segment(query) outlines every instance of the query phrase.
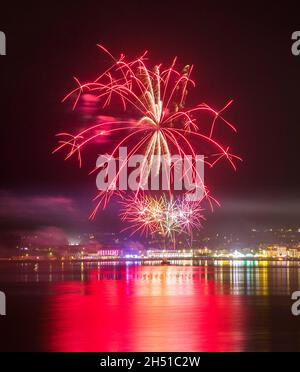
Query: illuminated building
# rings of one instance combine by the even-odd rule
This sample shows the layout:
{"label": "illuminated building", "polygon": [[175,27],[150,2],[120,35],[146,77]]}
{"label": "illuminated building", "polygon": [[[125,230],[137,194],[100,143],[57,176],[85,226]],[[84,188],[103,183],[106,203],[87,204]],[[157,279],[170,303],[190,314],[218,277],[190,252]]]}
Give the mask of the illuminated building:
{"label": "illuminated building", "polygon": [[173,257],[180,258],[192,258],[193,256],[193,250],[191,249],[184,250],[186,249],[182,250],[147,250],[147,257],[150,258],[175,258]]}
{"label": "illuminated building", "polygon": [[207,248],[208,247],[204,247],[204,248],[195,249],[194,252],[194,256],[211,256],[212,254],[212,250]]}
{"label": "illuminated building", "polygon": [[97,258],[106,259],[121,258],[123,253],[123,251],[119,249],[100,249],[97,254]]}
{"label": "illuminated building", "polygon": [[289,248],[288,251],[288,257],[293,258],[300,258],[300,250],[297,248]]}
{"label": "illuminated building", "polygon": [[268,257],[272,258],[281,257],[286,257],[287,255],[287,248],[286,246],[274,245],[270,245],[267,250],[268,254]]}

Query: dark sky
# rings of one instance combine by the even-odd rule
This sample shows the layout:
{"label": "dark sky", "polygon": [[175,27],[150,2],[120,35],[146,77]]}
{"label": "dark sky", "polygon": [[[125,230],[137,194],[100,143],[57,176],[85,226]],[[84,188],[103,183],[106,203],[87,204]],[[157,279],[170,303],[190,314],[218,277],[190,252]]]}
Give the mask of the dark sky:
{"label": "dark sky", "polygon": [[[197,82],[197,101],[203,101],[220,108],[230,97],[235,101],[225,116],[238,127],[238,135],[232,139],[233,150],[245,159],[235,174],[227,167],[220,167],[212,173],[210,181],[217,197],[224,205],[220,216],[233,216],[232,224],[244,218],[253,223],[260,220],[271,223],[273,217],[286,222],[300,223],[300,174],[299,170],[300,110],[299,100],[300,78],[300,58],[291,54],[291,33],[300,29],[300,6],[287,2],[265,6],[260,2],[251,2],[251,6],[235,5],[225,2],[211,5],[203,1],[194,3],[161,1],[141,2],[119,1],[29,3],[6,2],[1,5],[0,28],[7,35],[7,56],[0,56],[1,138],[1,223],[4,229],[14,224],[14,215],[7,221],[5,208],[9,208],[11,200],[21,204],[37,196],[48,197],[64,197],[72,201],[85,217],[92,206],[91,199],[95,193],[95,179],[88,175],[89,168],[78,169],[76,162],[62,162],[62,156],[52,156],[51,152],[55,144],[55,134],[62,130],[70,129],[72,117],[69,105],[60,103],[61,99],[74,85],[72,76],[80,76],[84,80],[95,77],[105,66],[105,59],[95,45],[101,42],[117,55],[122,52],[135,57],[147,49],[153,62],[169,62],[175,54],[183,64],[191,63],[195,65],[194,78]],[[23,222],[28,222],[25,211]],[[104,223],[100,216],[98,223]]]}

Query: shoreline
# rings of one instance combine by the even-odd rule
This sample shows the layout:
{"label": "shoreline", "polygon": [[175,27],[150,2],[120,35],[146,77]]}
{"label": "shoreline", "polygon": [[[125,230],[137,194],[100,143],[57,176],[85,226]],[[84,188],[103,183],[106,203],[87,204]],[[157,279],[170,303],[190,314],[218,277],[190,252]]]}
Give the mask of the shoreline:
{"label": "shoreline", "polygon": [[135,263],[138,262],[142,263],[147,262],[154,262],[166,260],[171,261],[236,261],[248,261],[253,262],[257,261],[262,262],[300,262],[300,258],[293,258],[289,257],[279,258],[245,257],[241,258],[225,257],[202,257],[175,257],[153,258],[114,258],[108,259],[94,258],[96,259],[90,258],[66,259],[51,258],[53,259],[42,258],[38,259],[25,259],[0,258],[0,262],[9,263],[64,263],[89,262],[112,263],[116,262],[120,263],[133,262]]}

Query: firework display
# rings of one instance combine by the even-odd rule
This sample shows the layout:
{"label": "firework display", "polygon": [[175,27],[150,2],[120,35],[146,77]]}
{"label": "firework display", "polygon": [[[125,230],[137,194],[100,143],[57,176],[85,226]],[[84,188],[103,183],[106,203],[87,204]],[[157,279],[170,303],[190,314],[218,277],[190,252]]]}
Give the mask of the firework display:
{"label": "firework display", "polygon": [[183,198],[178,198],[174,200],[170,200],[164,195],[156,197],[145,195],[139,195],[138,197],[130,198],[122,202],[124,209],[121,215],[122,219],[131,223],[130,229],[131,229],[133,233],[139,232],[146,235],[159,232],[162,236],[173,237],[175,233],[185,233],[191,236],[193,228],[198,229],[201,227],[201,222],[203,219],[200,202],[188,202]]}
{"label": "firework display", "polygon": [[[195,157],[199,153],[203,154],[204,163],[209,168],[215,166],[221,159],[225,159],[235,171],[235,161],[241,159],[231,153],[229,147],[216,140],[214,135],[219,121],[236,133],[235,127],[223,117],[223,112],[233,101],[228,101],[222,109],[216,110],[205,103],[201,103],[186,109],[188,90],[196,86],[191,77],[193,66],[187,65],[181,70],[176,68],[176,57],[168,68],[160,64],[149,68],[146,52],[138,58],[128,61],[123,53],[116,59],[104,46],[98,45],[100,49],[109,55],[113,62],[110,66],[92,82],[82,83],[75,77],[78,86],[64,97],[63,101],[73,99],[73,109],[75,109],[82,95],[86,93],[93,94],[102,111],[114,107],[122,108],[122,115],[111,116],[101,116],[100,122],[89,126],[75,134],[59,133],[59,143],[55,151],[67,149],[65,160],[76,154],[81,167],[82,161],[81,151],[89,144],[96,143],[102,136],[109,136],[114,142],[109,157],[114,158],[121,147],[126,146],[128,150],[127,156],[111,181],[107,190],[100,190],[95,198],[96,206],[91,215],[93,219],[99,208],[106,206],[113,194],[117,192],[116,187],[123,169],[128,164],[130,157],[136,154],[143,154],[144,158],[140,168],[139,185],[127,210],[122,213],[122,218],[134,223],[137,231],[151,232],[156,231],[164,235],[177,231],[191,232],[192,228],[200,222],[199,208],[200,200],[193,205],[184,201],[181,196],[177,202],[170,190],[168,201],[165,196],[154,198],[144,194],[144,184],[149,178],[151,169],[155,168],[156,174],[163,173],[164,169],[156,165],[161,163],[162,157],[171,163],[172,155],[176,154],[182,158],[189,156]],[[215,199],[211,196],[202,176],[192,161],[190,165],[196,188],[203,188],[203,197],[210,202]],[[210,118],[210,125],[203,126],[199,116],[206,113]],[[174,181],[171,176],[170,180],[171,186]],[[188,211],[198,212],[189,215]],[[139,207],[144,213],[138,213]]]}

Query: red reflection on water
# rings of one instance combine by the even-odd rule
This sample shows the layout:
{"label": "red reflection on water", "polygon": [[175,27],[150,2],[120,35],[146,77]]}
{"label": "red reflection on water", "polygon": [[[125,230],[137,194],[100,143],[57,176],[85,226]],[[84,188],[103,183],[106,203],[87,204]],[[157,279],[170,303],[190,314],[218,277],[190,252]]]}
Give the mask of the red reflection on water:
{"label": "red reflection on water", "polygon": [[[220,293],[213,277],[210,279],[205,273],[206,267],[141,266],[130,266],[120,269],[100,269],[94,272],[90,281],[82,282],[56,283],[52,285],[56,295],[52,296],[49,306],[49,313],[51,326],[47,336],[48,349],[56,351],[234,351],[243,350],[247,331],[247,310],[240,296]],[[111,278],[116,273],[118,278]]]}

